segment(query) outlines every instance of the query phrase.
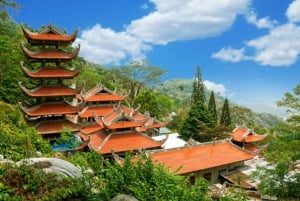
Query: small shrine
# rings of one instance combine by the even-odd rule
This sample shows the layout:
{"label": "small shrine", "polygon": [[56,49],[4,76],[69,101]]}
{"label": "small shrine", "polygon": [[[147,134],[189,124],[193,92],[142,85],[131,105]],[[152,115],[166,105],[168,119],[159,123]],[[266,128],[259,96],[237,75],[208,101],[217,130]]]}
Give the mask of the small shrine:
{"label": "small shrine", "polygon": [[263,141],[265,139],[266,135],[260,135],[256,133],[253,129],[248,129],[247,127],[243,126],[238,126],[232,131],[231,136],[231,140],[233,143],[246,150],[253,153],[259,153],[259,151],[263,148],[255,144],[258,142],[260,142]]}

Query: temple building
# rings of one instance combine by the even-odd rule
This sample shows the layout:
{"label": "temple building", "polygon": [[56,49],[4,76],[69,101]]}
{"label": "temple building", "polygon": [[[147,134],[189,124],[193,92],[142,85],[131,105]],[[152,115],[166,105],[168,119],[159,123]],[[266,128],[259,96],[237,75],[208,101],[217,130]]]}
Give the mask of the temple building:
{"label": "temple building", "polygon": [[32,85],[19,83],[21,90],[27,95],[28,100],[20,103],[20,107],[23,112],[29,124],[34,126],[39,134],[50,140],[57,139],[65,129],[75,134],[82,140],[87,143],[90,149],[101,154],[109,155],[113,153],[123,154],[127,151],[137,151],[160,148],[164,141],[156,141],[150,137],[159,133],[159,128],[167,125],[161,122],[147,114],[141,114],[138,108],[133,108],[121,104],[126,100],[127,96],[120,95],[100,84],[91,89],[85,90],[83,85],[78,87],[74,81],[80,72],[80,67],[72,67],[72,61],[78,56],[79,48],[70,48],[77,35],[77,31],[70,35],[66,35],[51,25],[49,25],[39,32],[33,32],[24,26],[21,27],[28,43],[20,45],[27,60],[26,62],[21,62],[21,68],[23,72],[31,81]]}
{"label": "temple building", "polygon": [[152,159],[153,161],[164,165],[165,167],[179,175],[190,175],[191,183],[193,183],[196,178],[204,178],[212,183],[218,183],[222,178],[222,174],[225,174],[229,172],[235,172],[240,168],[244,166],[244,162],[254,157],[254,155],[245,151],[239,147],[235,145],[228,139],[227,140],[215,141],[201,144],[189,147],[175,148],[174,149],[162,150],[149,151],[148,154]]}
{"label": "temple building", "polygon": [[122,105],[122,101],[126,100],[127,96],[120,95],[100,84],[82,94],[78,95],[79,101],[83,101],[86,103],[84,108],[78,113],[78,120],[82,123],[81,136],[84,140],[90,138],[89,148],[104,155],[109,155],[112,153],[123,154],[128,151],[137,151],[153,149],[160,149],[164,141],[158,141],[154,140],[149,136],[153,131],[154,129],[158,129],[165,126],[167,124],[159,122],[148,114],[141,114],[137,108],[130,108],[132,107]]}
{"label": "temple building", "polygon": [[[69,128],[71,132],[76,132],[80,130],[80,125],[68,120],[68,115],[76,115],[80,110],[79,104],[72,104],[73,99],[81,92],[82,86],[77,87],[72,81],[80,72],[80,67],[72,67],[72,60],[76,58],[79,52],[79,48],[70,48],[72,43],[76,39],[77,31],[70,35],[66,35],[51,25],[48,26],[39,32],[33,32],[21,25],[24,35],[27,40],[27,44],[22,44],[21,48],[27,60],[21,63],[21,68],[25,76],[29,78],[29,83],[19,83],[21,89],[26,95],[28,99],[19,104],[21,109],[24,113],[29,124],[34,126],[39,134],[47,138],[57,137],[63,131],[65,127]],[[68,49],[71,51],[66,51]]]}
{"label": "temple building", "polygon": [[231,136],[231,141],[235,144],[247,151],[258,154],[263,147],[257,145],[256,143],[263,141],[265,139],[266,135],[260,135],[256,133],[253,129],[248,129],[247,127],[243,126],[238,126],[232,131]]}

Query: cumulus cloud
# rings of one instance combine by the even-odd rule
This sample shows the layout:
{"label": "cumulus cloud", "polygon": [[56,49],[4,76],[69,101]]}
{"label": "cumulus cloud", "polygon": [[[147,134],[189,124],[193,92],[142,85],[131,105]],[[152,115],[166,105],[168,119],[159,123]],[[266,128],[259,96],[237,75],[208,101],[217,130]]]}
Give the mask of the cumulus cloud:
{"label": "cumulus cloud", "polygon": [[80,37],[76,40],[75,44],[79,43],[81,46],[80,54],[86,59],[93,62],[104,64],[119,64],[122,60],[135,59],[141,59],[145,57],[144,54],[145,52],[150,50],[151,47],[140,40],[132,36],[125,32],[116,32],[113,30],[108,28],[104,28],[97,24],[90,29],[83,31]]}
{"label": "cumulus cloud", "polygon": [[206,80],[202,82],[204,83],[204,84],[207,89],[216,92],[214,93],[218,93],[222,96],[226,96],[225,95],[227,91],[224,85],[215,83],[211,81],[207,80]]}
{"label": "cumulus cloud", "polygon": [[127,27],[126,31],[138,38],[144,41],[154,44],[166,44],[170,42],[177,41],[216,36],[229,29],[236,18],[237,14],[242,14],[247,11],[247,7],[250,1],[248,0],[221,0],[223,1],[215,0],[206,1],[198,0],[188,0],[184,1],[180,0],[150,0],[155,4],[156,10],[143,18],[135,20]]}
{"label": "cumulus cloud", "polygon": [[[296,0],[292,2],[287,10],[286,14],[288,18],[288,22],[284,24],[278,25],[276,21],[272,21],[267,17],[258,20],[254,13],[248,15],[248,22],[255,24],[259,28],[269,28],[269,32],[266,35],[247,41],[245,47],[239,49],[223,48],[218,52],[213,54],[211,57],[227,61],[236,62],[244,60],[252,60],[262,65],[272,66],[276,67],[281,66],[288,66],[294,64],[297,60],[300,54],[300,28],[297,24],[292,22],[299,21],[300,17],[300,12],[298,12],[300,5],[300,0]],[[253,55],[245,55],[245,51],[250,49],[254,51]]]}
{"label": "cumulus cloud", "polygon": [[274,20],[270,20],[269,17],[266,17],[258,19],[257,18],[256,14],[253,11],[249,13],[246,17],[247,21],[251,24],[253,24],[259,28],[273,28],[277,23],[278,22]]}
{"label": "cumulus cloud", "polygon": [[220,60],[233,62],[235,63],[240,61],[244,59],[245,58],[244,53],[244,49],[234,49],[230,47],[226,47],[228,48],[223,48],[218,52],[213,54],[212,57],[213,58],[222,59]]}
{"label": "cumulus cloud", "polygon": [[286,15],[291,22],[300,22],[300,14],[299,10],[300,6],[300,0],[294,0],[289,6],[286,12]]}
{"label": "cumulus cloud", "polygon": [[[205,38],[219,35],[230,28],[238,15],[246,13],[251,0],[212,0],[208,1],[198,0],[150,0],[154,5],[154,11],[139,19],[134,20],[126,25],[123,32],[117,32],[111,29],[102,27],[98,24],[89,29],[83,30],[81,34],[76,42],[81,44],[81,48],[80,55],[91,61],[103,64],[117,64],[129,60],[135,60],[144,57],[146,52],[150,50],[152,45],[164,45],[176,41],[181,41],[193,39]],[[145,4],[140,7],[146,8]]]}
{"label": "cumulus cloud", "polygon": [[247,46],[251,47],[256,49],[256,53],[253,59],[257,62],[263,65],[278,66],[287,66],[295,63],[300,53],[300,28],[293,24],[286,24],[272,29],[268,35],[252,40],[248,41]]}

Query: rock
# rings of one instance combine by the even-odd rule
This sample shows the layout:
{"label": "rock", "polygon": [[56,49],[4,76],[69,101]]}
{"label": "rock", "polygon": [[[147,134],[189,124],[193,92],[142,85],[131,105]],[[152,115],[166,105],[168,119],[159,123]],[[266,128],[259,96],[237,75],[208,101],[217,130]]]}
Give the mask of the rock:
{"label": "rock", "polygon": [[67,161],[57,158],[30,158],[28,159],[24,159],[16,163],[18,165],[24,164],[35,167],[36,168],[40,168],[44,170],[45,172],[54,173],[65,176],[66,177],[77,178],[82,176],[82,170],[78,167]]}
{"label": "rock", "polygon": [[111,199],[113,200],[110,201],[138,201],[135,197],[128,195],[122,194],[120,194],[118,195]]}

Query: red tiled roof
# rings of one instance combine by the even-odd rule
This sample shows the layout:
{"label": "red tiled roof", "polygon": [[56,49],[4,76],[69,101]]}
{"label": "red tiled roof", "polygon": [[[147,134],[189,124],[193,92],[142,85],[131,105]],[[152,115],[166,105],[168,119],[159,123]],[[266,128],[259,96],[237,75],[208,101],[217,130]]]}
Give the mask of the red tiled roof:
{"label": "red tiled roof", "polygon": [[236,127],[233,131],[231,136],[234,141],[241,142],[254,142],[261,141],[266,138],[262,135],[257,135],[253,130],[245,128],[246,127]]}
{"label": "red tiled roof", "polygon": [[126,152],[126,151],[143,149],[160,148],[162,144],[162,143],[154,140],[149,137],[142,135],[138,133],[126,133],[112,134],[108,135],[103,133],[89,135],[91,136],[90,137],[90,142],[92,146],[98,153],[105,154],[111,153],[112,151],[117,153],[118,152]]}
{"label": "red tiled roof", "polygon": [[35,126],[36,130],[37,130],[38,134],[53,134],[60,133],[62,132],[64,127],[68,127],[72,132],[81,130],[80,129],[80,126],[69,121],[65,119],[61,120],[46,120],[42,121]]}
{"label": "red tiled roof", "polygon": [[102,129],[103,127],[97,124],[92,124],[90,125],[84,126],[80,131],[84,134],[89,134],[93,133]]}
{"label": "red tiled roof", "polygon": [[61,102],[57,103],[46,103],[29,107],[24,107],[26,106],[20,105],[20,106],[23,112],[30,116],[35,116],[54,115],[73,114],[78,112],[79,110],[79,108],[70,106],[71,105]]}
{"label": "red tiled roof", "polygon": [[119,122],[111,123],[113,124],[107,126],[107,128],[112,129],[127,128],[131,128],[138,127],[142,125],[141,122],[127,121],[117,121]]}
{"label": "red tiled roof", "polygon": [[145,149],[158,148],[162,146],[161,142],[154,141],[154,140],[150,138],[137,133],[126,133],[121,134],[113,134],[105,144],[99,151],[99,153],[106,154],[106,153],[110,153],[112,151],[117,152],[123,152],[132,150]]}
{"label": "red tiled roof", "polygon": [[46,67],[33,71],[28,69],[23,66],[21,66],[21,68],[25,75],[31,78],[68,78],[70,79],[78,75],[80,71],[79,69],[73,70],[74,71],[63,69],[64,68],[55,67],[49,68],[51,67]]}
{"label": "red tiled roof", "polygon": [[40,60],[45,61],[54,61],[58,60],[63,61],[68,61],[76,58],[79,52],[79,50],[80,48],[75,49],[72,53],[68,53],[60,50],[42,50],[38,52],[33,52],[29,51],[23,44],[21,45],[24,55],[30,59],[40,61]]}
{"label": "red tiled roof", "polygon": [[62,96],[74,96],[79,93],[80,93],[80,90],[76,89],[74,89],[64,86],[41,86],[34,89],[27,89],[26,87],[22,86],[21,87],[22,91],[27,95],[31,97],[43,97]]}
{"label": "red tiled roof", "polygon": [[75,31],[72,35],[68,35],[56,34],[52,32],[50,33],[34,33],[28,30],[23,26],[21,26],[23,32],[29,43],[34,44],[52,44],[65,45],[69,45],[75,40],[77,36],[78,30]]}
{"label": "red tiled roof", "polygon": [[86,99],[87,102],[96,102],[113,101],[118,101],[125,100],[126,98],[126,97],[115,94],[108,94],[104,93],[102,94],[96,94],[91,96]]}
{"label": "red tiled roof", "polygon": [[228,141],[221,142],[191,147],[173,150],[169,150],[160,152],[155,152],[150,155],[153,159],[153,160],[162,164],[173,171],[177,170],[179,167],[183,167],[176,174],[184,174],[207,169],[215,167],[233,163],[247,160],[252,158],[254,156],[240,149],[233,145]]}
{"label": "red tiled roof", "polygon": [[97,116],[104,116],[108,113],[113,109],[113,106],[89,106],[87,107],[80,112],[79,116],[82,118],[89,117],[93,117],[94,115],[92,114],[95,114]]}

